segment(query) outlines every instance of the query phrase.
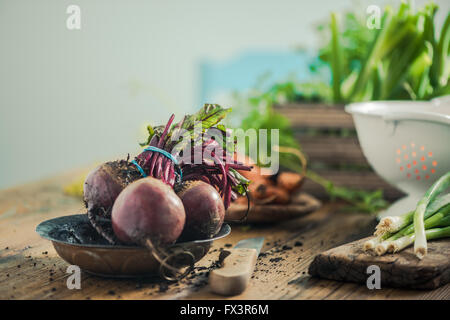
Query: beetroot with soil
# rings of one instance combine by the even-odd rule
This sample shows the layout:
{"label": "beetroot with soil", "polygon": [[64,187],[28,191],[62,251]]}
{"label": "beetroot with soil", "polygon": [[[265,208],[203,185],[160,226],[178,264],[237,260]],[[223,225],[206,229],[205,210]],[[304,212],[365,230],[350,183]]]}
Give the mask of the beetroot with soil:
{"label": "beetroot with soil", "polygon": [[125,243],[130,244],[146,245],[146,241],[150,240],[153,244],[160,245],[172,244],[177,240],[183,229],[186,217],[184,208],[180,199],[170,187],[159,180],[151,177],[147,177],[134,182],[125,188],[116,199],[112,211],[112,226],[115,234],[119,240]]}
{"label": "beetroot with soil", "polygon": [[110,220],[112,208],[116,199],[120,193],[126,186],[140,177],[135,168],[131,166],[129,162],[121,159],[120,161],[108,162],[101,165],[89,173],[85,181],[83,190],[84,196],[84,201],[87,208],[87,213],[89,220],[98,233],[100,234],[111,243],[116,242],[109,226],[105,227],[104,221]]}
{"label": "beetroot with soil", "polygon": [[[148,176],[156,179],[166,186],[168,196],[160,196],[160,203],[172,198],[174,186],[191,181],[202,181],[206,183],[198,188],[205,197],[197,196],[192,197],[197,203],[184,199],[189,212],[188,227],[185,234],[191,238],[209,238],[219,231],[222,224],[225,210],[237,196],[246,194],[249,181],[238,172],[238,170],[251,170],[249,166],[234,161],[234,150],[225,142],[230,132],[220,122],[230,110],[217,105],[207,104],[193,115],[186,115],[179,123],[173,124],[174,114],[165,126],[148,127],[149,134],[147,142],[141,146],[148,146],[133,161],[123,160],[105,163],[89,174],[84,186],[84,197],[90,222],[99,233],[112,244],[118,243],[117,238],[126,242],[135,242],[137,235],[119,231],[120,227],[123,223],[124,231],[132,228],[127,223],[126,213],[117,214],[114,235],[111,219],[111,210],[117,201],[121,199],[117,207],[121,206],[125,207],[133,205],[124,203],[119,194],[123,193],[136,181]],[[148,210],[153,210],[156,204],[148,201],[135,208],[137,217],[144,215],[143,210],[148,205],[154,206]],[[175,222],[175,229],[166,238],[162,237],[162,242],[174,242],[180,226]],[[140,227],[137,220],[129,222],[131,226],[137,226],[136,230],[149,228],[149,235],[154,232],[153,227],[144,222]],[[199,212],[190,211],[191,207],[200,207],[201,203],[207,206]],[[193,140],[179,139],[186,131]],[[197,123],[201,123],[201,135],[195,132]],[[142,198],[141,191],[134,191],[138,199]],[[192,160],[200,157],[200,163],[193,163]],[[147,187],[159,191],[161,187]],[[212,136],[209,130],[215,131],[216,135]],[[223,134],[223,140],[216,138]],[[151,201],[155,196],[150,196]],[[136,196],[130,196],[132,200]]]}
{"label": "beetroot with soil", "polygon": [[204,239],[211,238],[217,234],[220,230],[224,221],[225,211],[224,204],[219,194],[214,187],[204,182],[198,181],[192,181],[184,184],[181,190],[178,194],[182,201],[186,212],[186,223],[181,238],[184,240]]}

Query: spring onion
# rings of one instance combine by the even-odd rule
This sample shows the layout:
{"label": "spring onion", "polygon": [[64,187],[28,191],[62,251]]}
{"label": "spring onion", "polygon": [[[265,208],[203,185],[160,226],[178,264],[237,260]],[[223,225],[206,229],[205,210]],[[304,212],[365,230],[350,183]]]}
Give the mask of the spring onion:
{"label": "spring onion", "polygon": [[381,220],[377,226],[375,233],[376,237],[368,240],[363,245],[363,251],[374,250],[379,256],[388,252],[397,252],[405,248],[414,242],[414,251],[417,257],[421,260],[427,253],[427,240],[445,237],[450,237],[450,232],[445,228],[450,227],[450,193],[440,196],[440,194],[450,187],[450,171],[436,181],[427,191],[423,197],[418,203],[415,210],[398,217],[387,217]]}
{"label": "spring onion", "polygon": [[413,217],[414,211],[412,211],[400,216],[392,216],[384,217],[376,227],[375,235],[382,235],[386,233],[390,233],[395,232],[410,224],[413,220]]}
{"label": "spring onion", "polygon": [[[375,239],[374,244],[375,251],[378,255],[382,255],[388,252],[394,252],[394,248],[396,247],[396,241],[403,238],[414,234],[414,225],[412,224],[399,231],[393,235],[386,239]],[[440,226],[441,227],[450,225],[450,203],[425,220],[424,225],[426,230],[436,227]],[[364,249],[370,244],[364,244]]]}
{"label": "spring onion", "polygon": [[[414,214],[414,210],[403,215],[394,217],[390,216],[383,218],[380,222],[376,227],[375,235],[381,236],[383,240],[387,239],[391,236],[396,232],[403,229],[408,226],[413,222]],[[431,216],[450,203],[450,194],[446,194],[446,195],[436,198],[427,208],[424,215],[424,220]]]}
{"label": "spring onion", "polygon": [[414,220],[413,218],[415,232],[414,251],[417,257],[421,260],[427,253],[427,244],[425,232],[424,219],[424,214],[428,206],[436,197],[450,186],[450,172],[448,172],[437,180],[428,190],[423,197],[419,202],[414,213]]}
{"label": "spring onion", "polygon": [[[405,236],[398,239],[392,242],[390,245],[393,248],[390,248],[394,253],[402,250],[412,244],[415,240],[415,234],[412,234]],[[450,237],[450,226],[446,226],[448,227],[436,228],[426,230],[425,235],[427,240],[431,240],[445,238]],[[450,223],[450,219],[448,219],[449,221]]]}
{"label": "spring onion", "polygon": [[[403,236],[414,232],[413,219],[414,210],[401,216],[395,217],[384,217],[377,226],[375,232],[376,238],[367,240],[363,246],[364,251],[373,250],[384,241],[391,240],[395,240]],[[450,211],[450,193],[435,199],[428,207],[425,212],[424,217],[427,223],[428,219],[445,208],[445,210]],[[388,246],[383,246],[379,248],[380,252],[385,253],[381,248],[386,248],[389,252]],[[431,226],[425,227],[430,229]]]}

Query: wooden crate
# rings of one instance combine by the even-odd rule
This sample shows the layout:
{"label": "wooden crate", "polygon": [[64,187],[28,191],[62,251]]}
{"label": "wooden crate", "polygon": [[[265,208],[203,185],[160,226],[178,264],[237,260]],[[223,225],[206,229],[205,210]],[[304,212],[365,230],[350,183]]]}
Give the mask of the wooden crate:
{"label": "wooden crate", "polygon": [[[309,160],[309,167],[325,178],[332,181],[335,185],[371,191],[379,189],[383,190],[385,198],[389,200],[394,200],[404,195],[402,192],[388,184],[372,170],[359,145],[352,116],[344,111],[344,105],[302,104],[289,104],[281,106],[277,106],[276,110],[287,117],[291,122],[296,136]],[[304,190],[322,199],[328,197],[325,191],[320,185],[308,179],[304,186]]]}

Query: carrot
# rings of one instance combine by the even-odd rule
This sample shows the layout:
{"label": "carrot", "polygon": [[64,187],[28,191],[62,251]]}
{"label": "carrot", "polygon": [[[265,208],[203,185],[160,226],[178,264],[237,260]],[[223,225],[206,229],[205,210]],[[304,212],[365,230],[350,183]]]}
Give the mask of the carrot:
{"label": "carrot", "polygon": [[250,183],[249,187],[249,191],[251,195],[252,198],[259,199],[265,199],[273,195],[268,193],[268,187],[273,185],[272,181],[271,181],[267,179],[259,178],[259,180],[255,180]]}
{"label": "carrot", "polygon": [[268,179],[264,180],[260,180],[253,182],[249,185],[249,189],[251,197],[256,204],[267,204],[272,203],[281,204],[285,204],[290,202],[290,197],[289,193],[285,190],[274,185],[273,182]]}
{"label": "carrot", "polygon": [[283,172],[278,175],[277,180],[277,185],[285,190],[290,193],[294,191],[300,187],[303,181],[303,177],[299,174],[292,172]]}
{"label": "carrot", "polygon": [[273,201],[273,203],[278,204],[286,204],[290,202],[290,197],[289,193],[285,190],[281,188],[279,188],[275,186],[269,186],[267,189],[267,193],[272,193],[275,197]]}
{"label": "carrot", "polygon": [[[252,166],[251,171],[242,171],[238,170],[240,174],[251,181],[248,188],[252,202],[256,204],[286,204],[290,202],[290,194],[300,187],[303,180],[303,176],[299,174],[291,172],[281,172],[278,176],[275,184],[270,178],[272,174],[268,169],[259,167],[255,163],[252,159],[247,156],[244,156],[243,163],[248,166]],[[246,200],[242,200],[243,203]]]}
{"label": "carrot", "polygon": [[[256,165],[256,162],[249,157],[245,155],[242,159],[244,165],[253,168],[250,170],[245,171],[243,170],[239,170],[237,171],[247,179],[251,181],[256,181],[261,179],[262,178],[266,178],[273,174],[272,173],[269,169],[265,168],[262,168]],[[235,153],[235,160],[239,159],[238,158],[237,153]]]}

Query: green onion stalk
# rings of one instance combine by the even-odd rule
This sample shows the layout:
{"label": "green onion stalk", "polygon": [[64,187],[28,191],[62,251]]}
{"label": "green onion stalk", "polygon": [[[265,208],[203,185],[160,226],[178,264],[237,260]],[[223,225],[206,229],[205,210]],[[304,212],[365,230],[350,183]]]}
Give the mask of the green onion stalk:
{"label": "green onion stalk", "polygon": [[450,172],[448,172],[437,180],[428,190],[423,197],[419,202],[415,210],[413,219],[415,235],[414,244],[414,251],[417,257],[421,260],[427,253],[427,241],[425,231],[424,218],[424,214],[426,209],[429,205],[437,196],[450,187]]}
{"label": "green onion stalk", "polygon": [[[414,224],[411,224],[391,236],[383,241],[377,244],[375,250],[378,255],[381,255],[387,252],[395,252],[400,250],[397,248],[399,239],[413,235],[414,235]],[[450,225],[450,203],[449,203],[424,221],[424,228],[427,230],[437,227],[445,227]]]}
{"label": "green onion stalk", "polygon": [[[414,210],[403,215],[394,217],[384,217],[377,226],[375,232],[376,238],[370,239],[364,243],[363,247],[365,251],[374,249],[382,243],[386,241],[394,240],[404,235],[414,232],[413,217],[414,219]],[[428,207],[425,212],[424,217],[426,220],[442,210],[440,209],[450,210],[450,194],[446,194],[435,199]],[[387,243],[378,249],[383,253],[385,253],[380,249],[384,247],[387,249]]]}
{"label": "green onion stalk", "polygon": [[[450,226],[447,226],[447,227],[428,229],[425,231],[425,235],[427,240],[431,240],[445,238],[450,237]],[[412,244],[415,240],[415,234],[411,234],[406,236],[405,236],[398,239],[391,244],[392,249],[391,249],[394,253],[402,250]],[[447,219],[449,223],[450,223],[450,219]]]}
{"label": "green onion stalk", "polygon": [[[414,218],[414,210],[407,213],[399,216],[392,216],[384,217],[376,227],[375,235],[382,236],[386,239],[391,235],[396,232],[406,227],[412,223]],[[443,196],[438,198],[430,204],[430,205],[426,210],[424,216],[425,219],[429,217],[435,213],[440,209],[450,203],[450,193]],[[390,235],[385,234],[390,233]]]}
{"label": "green onion stalk", "polygon": [[417,257],[421,260],[427,253],[427,239],[434,239],[441,235],[446,235],[445,232],[434,231],[427,235],[427,231],[437,227],[444,228],[450,225],[450,193],[442,196],[439,195],[450,187],[450,172],[447,172],[434,183],[427,191],[414,210],[398,217],[387,217],[382,219],[376,228],[375,234],[377,237],[366,241],[363,246],[363,250],[374,250],[379,256],[388,252],[397,252],[414,242],[414,251]]}

